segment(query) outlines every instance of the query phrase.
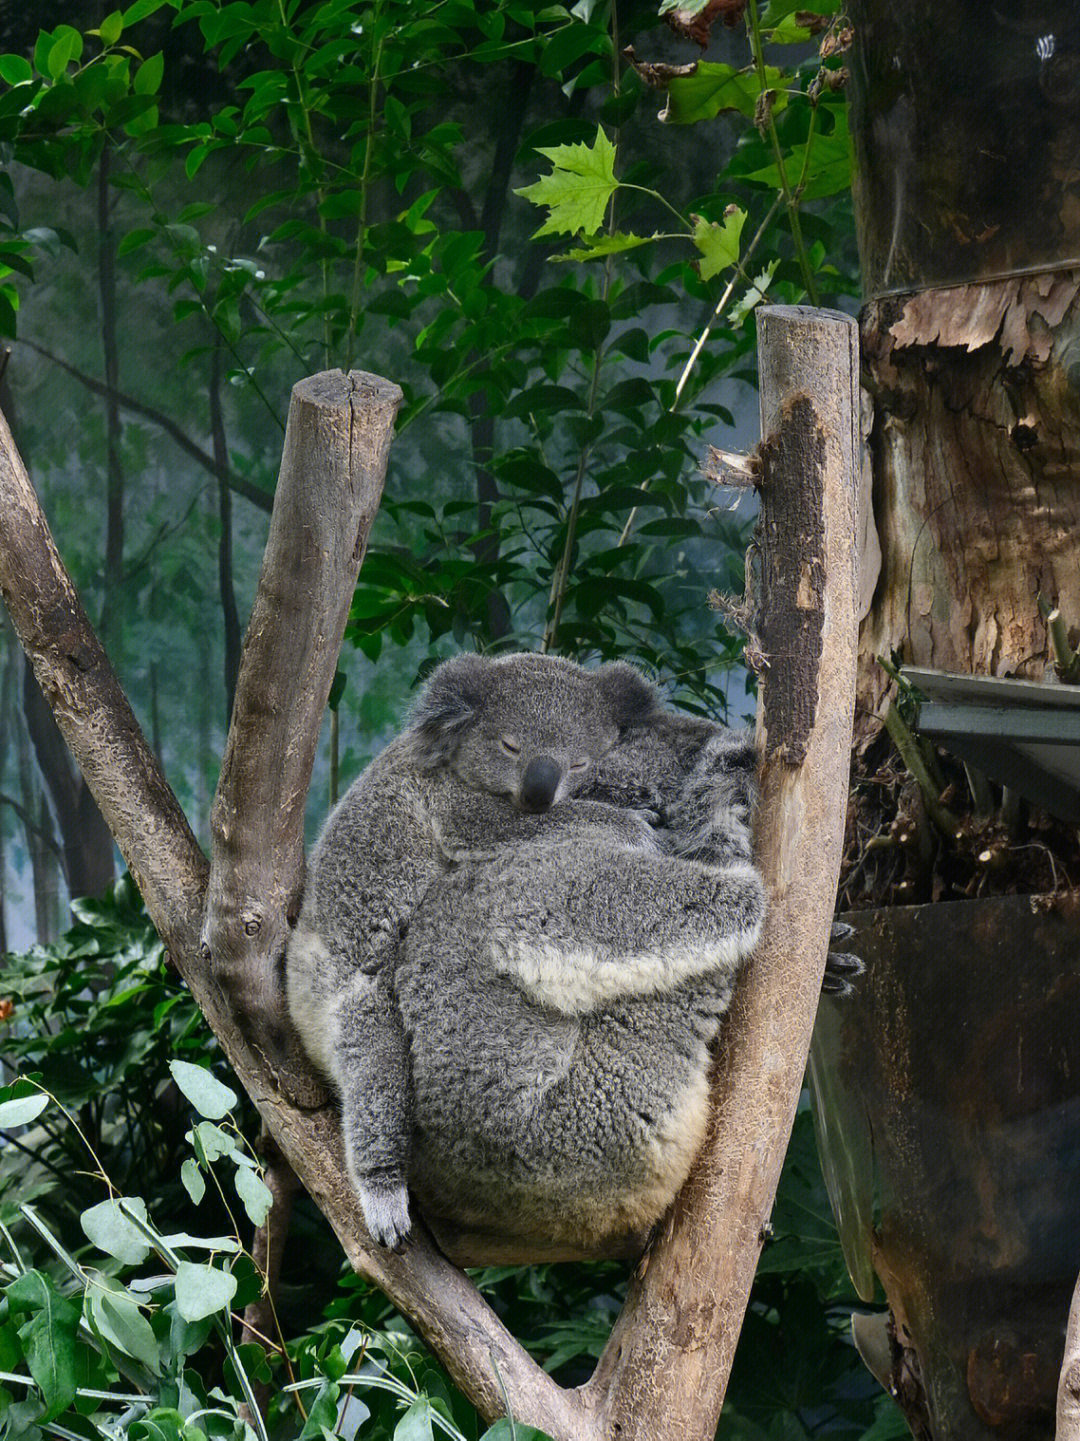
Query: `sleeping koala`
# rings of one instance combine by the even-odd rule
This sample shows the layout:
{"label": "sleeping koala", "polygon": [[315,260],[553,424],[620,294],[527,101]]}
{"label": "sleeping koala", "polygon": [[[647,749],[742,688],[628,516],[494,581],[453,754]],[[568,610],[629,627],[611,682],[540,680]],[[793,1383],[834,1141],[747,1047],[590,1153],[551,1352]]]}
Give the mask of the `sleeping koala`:
{"label": "sleeping koala", "polygon": [[[737,969],[756,944],[764,911],[763,884],[748,859],[756,757],[748,739],[693,717],[657,710],[599,761],[589,795],[617,800],[609,811],[584,798],[555,805],[532,837],[507,839],[487,850],[457,851],[454,870],[435,882],[418,906],[387,980],[410,1047],[411,1140],[405,1169],[426,1220],[451,1260],[504,1262],[637,1254],[684,1182],[707,1127],[710,1050],[730,1001]],[[654,815],[656,826],[643,823],[641,807]]]}
{"label": "sleeping koala", "polygon": [[[408,1055],[400,1015],[389,987],[388,963],[395,960],[418,903],[462,847],[531,836],[548,812],[590,783],[596,763],[628,728],[644,725],[659,703],[650,684],[630,667],[618,662],[591,672],[566,660],[523,654],[491,659],[467,653],[441,664],[432,674],[405,730],[372,762],[330,815],[312,855],[302,909],[285,957],[289,1012],[310,1057],[339,1090],[349,1167],[373,1238],[392,1245],[409,1229],[404,1168],[411,1137]],[[598,801],[580,803],[610,817],[616,808]],[[640,829],[645,821],[622,813],[617,823]]]}
{"label": "sleeping koala", "polygon": [[632,1253],[678,1190],[700,1143],[707,1115],[708,1046],[728,1005],[735,970],[755,944],[764,907],[761,880],[748,862],[756,755],[747,737],[660,708],[645,681],[631,672],[644,694],[620,741],[589,767],[583,794],[567,797],[539,815],[514,811],[478,790],[456,796],[459,813],[437,833],[444,871],[431,881],[377,975],[355,983],[339,1008],[338,1088],[357,1099],[343,1114],[348,1161],[374,1239],[395,1245],[409,1233],[408,1183],[448,1255],[492,1260]]}

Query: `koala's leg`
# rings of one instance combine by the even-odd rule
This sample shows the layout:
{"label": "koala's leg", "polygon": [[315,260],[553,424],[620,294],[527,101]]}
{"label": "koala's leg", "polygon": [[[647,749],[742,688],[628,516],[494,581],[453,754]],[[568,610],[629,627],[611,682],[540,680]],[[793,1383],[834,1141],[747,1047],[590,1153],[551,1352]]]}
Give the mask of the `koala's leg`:
{"label": "koala's leg", "polygon": [[524,848],[509,862],[493,870],[497,889],[490,898],[489,913],[499,919],[492,925],[491,956],[497,970],[513,979],[534,1002],[568,1014],[582,1014],[634,996],[661,995],[709,971],[732,974],[757,943],[765,908],[764,886],[758,872],[747,862],[717,868],[676,857],[625,849],[601,850],[594,846],[565,844],[559,847]]}
{"label": "koala's leg", "polygon": [[408,1045],[386,967],[376,976],[354,975],[340,1004],[334,1055],[334,1076],[340,1093],[343,1134],[349,1173],[360,1199],[366,1224],[374,1241],[389,1248],[398,1248],[411,1229],[406,1180],[413,1119],[412,1084]]}

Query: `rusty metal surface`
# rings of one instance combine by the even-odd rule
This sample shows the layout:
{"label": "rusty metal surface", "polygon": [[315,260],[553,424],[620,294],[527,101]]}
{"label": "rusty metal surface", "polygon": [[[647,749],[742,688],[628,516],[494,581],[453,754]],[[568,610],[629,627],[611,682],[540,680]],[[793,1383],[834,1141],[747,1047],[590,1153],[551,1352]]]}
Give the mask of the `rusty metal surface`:
{"label": "rusty metal surface", "polygon": [[1009,897],[855,913],[844,917],[856,930],[849,946],[868,963],[856,996],[848,1001],[823,1000],[812,1056],[824,1164],[854,1278],[865,1297],[871,1265],[886,1289],[901,1343],[917,1355],[937,1438],[994,1436],[1019,1441],[1050,1435],[1065,1319],[1080,1263],[1080,897]]}

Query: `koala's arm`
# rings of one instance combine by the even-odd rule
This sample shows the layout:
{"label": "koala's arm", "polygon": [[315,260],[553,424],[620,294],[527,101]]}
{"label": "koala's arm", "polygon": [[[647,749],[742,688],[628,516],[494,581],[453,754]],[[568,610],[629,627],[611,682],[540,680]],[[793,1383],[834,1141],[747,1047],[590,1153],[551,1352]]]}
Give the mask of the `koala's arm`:
{"label": "koala's arm", "polygon": [[588,1014],[625,998],[665,994],[698,977],[731,977],[757,944],[765,909],[764,885],[757,871],[745,861],[719,867],[652,852],[611,847],[605,850],[587,842],[523,848],[501,864],[489,867],[493,894],[483,903],[498,920],[492,928],[491,956],[496,970],[509,978],[536,1003],[566,1014]]}
{"label": "koala's arm", "polygon": [[378,757],[352,786],[329,817],[312,856],[301,917],[302,924],[318,934],[344,976],[357,969],[373,975],[393,955],[403,929],[429,884],[445,867],[437,847],[431,815],[438,805],[441,782],[418,777],[404,762],[397,741]]}
{"label": "koala's arm", "polygon": [[437,847],[442,858],[450,865],[498,861],[503,847],[536,841],[550,843],[562,839],[580,843],[590,836],[609,846],[613,840],[634,848],[657,850],[652,823],[659,818],[649,811],[625,808],[605,801],[570,797],[540,814],[521,813],[501,799],[474,793],[465,793],[450,822],[435,824]]}
{"label": "koala's arm", "polygon": [[377,1244],[396,1250],[411,1231],[406,1179],[413,1122],[412,1082],[407,1040],[393,991],[392,966],[384,966],[375,977],[357,973],[349,984],[338,1011],[338,1028],[333,1054],[333,1072],[340,1098],[347,1168],[360,1200],[369,1233]]}
{"label": "koala's arm", "polygon": [[750,859],[752,848],[751,821],[756,792],[757,753],[749,731],[732,732],[719,728],[704,741],[691,767],[665,808],[662,842],[674,854],[717,867]]}

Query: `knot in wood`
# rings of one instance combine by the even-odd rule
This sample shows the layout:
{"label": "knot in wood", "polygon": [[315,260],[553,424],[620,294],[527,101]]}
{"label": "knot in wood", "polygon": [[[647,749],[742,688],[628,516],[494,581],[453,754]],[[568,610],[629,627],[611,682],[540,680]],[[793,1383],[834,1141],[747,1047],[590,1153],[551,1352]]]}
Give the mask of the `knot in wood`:
{"label": "knot in wood", "polygon": [[262,926],[263,918],[261,913],[253,910],[245,910],[241,915],[243,929],[245,936],[252,937],[258,934]]}
{"label": "knot in wood", "polygon": [[1065,1394],[1074,1405],[1080,1403],[1080,1361],[1073,1361],[1068,1367],[1063,1380],[1063,1387]]}

